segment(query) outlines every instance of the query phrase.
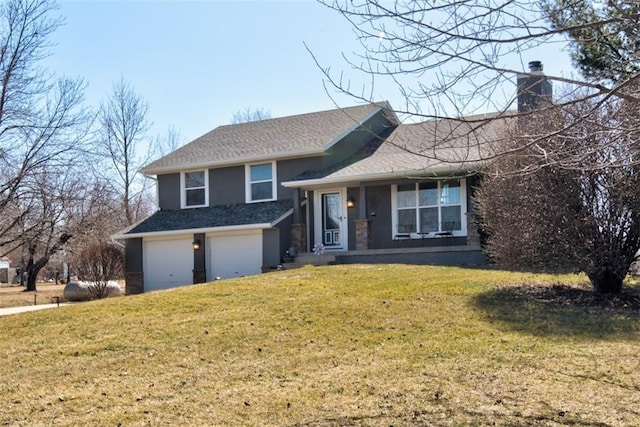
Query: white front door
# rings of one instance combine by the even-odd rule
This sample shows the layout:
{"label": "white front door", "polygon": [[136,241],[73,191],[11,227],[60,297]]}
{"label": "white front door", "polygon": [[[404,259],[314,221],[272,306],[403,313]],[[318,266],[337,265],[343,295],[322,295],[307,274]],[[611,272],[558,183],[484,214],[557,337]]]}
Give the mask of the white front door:
{"label": "white front door", "polygon": [[347,223],[346,192],[342,189],[338,190],[322,191],[315,192],[315,230],[316,240],[314,244],[322,244],[325,250],[341,250],[347,248]]}

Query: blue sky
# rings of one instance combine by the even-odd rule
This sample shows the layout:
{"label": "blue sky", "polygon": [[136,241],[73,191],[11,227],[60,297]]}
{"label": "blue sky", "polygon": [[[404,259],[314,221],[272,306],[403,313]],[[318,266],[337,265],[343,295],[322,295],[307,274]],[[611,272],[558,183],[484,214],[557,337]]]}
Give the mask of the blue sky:
{"label": "blue sky", "polygon": [[[359,51],[356,38],[348,22],[338,14],[311,0],[283,1],[268,0],[256,1],[79,1],[59,0],[61,14],[66,22],[53,36],[54,47],[46,65],[56,74],[83,77],[88,85],[86,95],[88,104],[96,107],[109,92],[112,82],[123,77],[150,103],[149,120],[154,123],[149,136],[164,133],[170,125],[179,130],[184,140],[189,141],[220,125],[229,123],[234,112],[249,107],[266,109],[275,117],[334,108],[334,102],[323,87],[323,75],[304,45],[308,45],[323,66],[328,67],[335,73],[349,70],[341,55]],[[551,51],[543,51],[529,59],[543,59],[546,73],[559,75],[569,71],[570,65],[566,55]],[[377,100],[386,99],[397,106],[401,99],[391,85],[376,84],[374,95]],[[355,105],[357,101],[331,91],[340,106]],[[358,88],[369,80],[364,77],[351,83]]]}

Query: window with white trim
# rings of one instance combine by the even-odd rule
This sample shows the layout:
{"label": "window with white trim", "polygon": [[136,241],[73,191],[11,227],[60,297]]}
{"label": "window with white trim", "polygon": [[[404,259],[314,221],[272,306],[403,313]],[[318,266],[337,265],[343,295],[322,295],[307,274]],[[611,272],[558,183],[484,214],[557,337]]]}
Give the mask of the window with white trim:
{"label": "window with white trim", "polygon": [[181,185],[182,189],[181,194],[181,204],[183,208],[205,207],[208,206],[208,170],[197,171],[183,172],[181,175]]}
{"label": "window with white trim", "polygon": [[463,215],[466,211],[466,191],[464,179],[451,179],[453,180],[430,181],[418,183],[400,184],[393,186],[394,198],[394,224],[395,234],[408,234],[418,236],[424,236],[429,234],[446,233],[453,235],[466,235],[466,223],[463,219]]}
{"label": "window with white trim", "polygon": [[246,186],[247,202],[254,202],[275,200],[277,198],[276,193],[276,166],[275,162],[267,162],[269,163],[252,164],[246,166]]}

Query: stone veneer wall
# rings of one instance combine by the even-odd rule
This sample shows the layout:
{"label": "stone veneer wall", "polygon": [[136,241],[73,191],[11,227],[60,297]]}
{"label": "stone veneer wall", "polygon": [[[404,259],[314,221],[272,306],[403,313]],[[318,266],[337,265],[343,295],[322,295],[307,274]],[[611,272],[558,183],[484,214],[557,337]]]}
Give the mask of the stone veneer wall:
{"label": "stone veneer wall", "polygon": [[291,243],[294,248],[298,251],[298,253],[306,252],[306,229],[305,224],[291,224]]}
{"label": "stone veneer wall", "polygon": [[478,227],[475,220],[476,216],[473,212],[467,212],[467,246],[480,246],[481,242],[480,241],[480,235],[478,231]]}
{"label": "stone veneer wall", "polygon": [[356,250],[362,250],[371,249],[372,244],[371,229],[371,221],[368,219],[355,219],[356,235]]}
{"label": "stone veneer wall", "polygon": [[143,272],[125,272],[125,294],[128,295],[140,294],[144,292],[144,277]]}

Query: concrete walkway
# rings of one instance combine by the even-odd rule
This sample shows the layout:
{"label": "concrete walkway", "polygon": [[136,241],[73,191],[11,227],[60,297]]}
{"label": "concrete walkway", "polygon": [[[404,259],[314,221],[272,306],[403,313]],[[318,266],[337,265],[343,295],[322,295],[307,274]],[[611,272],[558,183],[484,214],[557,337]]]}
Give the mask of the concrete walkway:
{"label": "concrete walkway", "polygon": [[[52,304],[44,304],[38,305],[24,306],[4,308],[0,308],[0,316],[2,316],[22,313],[26,312],[33,311],[58,307],[58,304],[54,303]],[[63,306],[68,305],[68,303],[60,303],[59,306]]]}

